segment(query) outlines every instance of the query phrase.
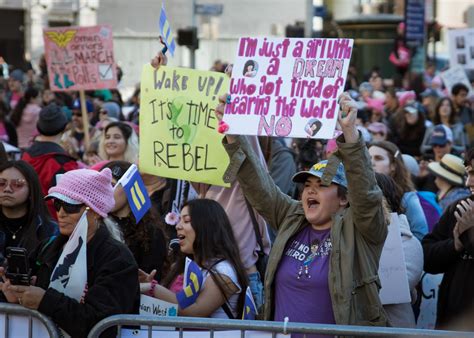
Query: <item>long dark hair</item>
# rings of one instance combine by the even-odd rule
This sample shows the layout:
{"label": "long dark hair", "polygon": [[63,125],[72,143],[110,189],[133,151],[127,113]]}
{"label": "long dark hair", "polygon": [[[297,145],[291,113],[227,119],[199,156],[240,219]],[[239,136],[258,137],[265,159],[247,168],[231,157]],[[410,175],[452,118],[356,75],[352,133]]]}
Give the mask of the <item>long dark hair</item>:
{"label": "long dark hair", "polygon": [[11,122],[17,127],[20,125],[24,110],[27,105],[31,100],[32,99],[38,97],[39,93],[38,90],[33,87],[29,87],[26,91],[24,95],[19,101],[13,110],[11,116]]}
{"label": "long dark hair", "polygon": [[22,237],[20,241],[20,245],[30,251],[36,248],[40,241],[37,236],[36,231],[36,227],[38,218],[39,216],[43,223],[52,221],[43,198],[41,187],[38,176],[33,167],[25,161],[20,160],[18,161],[9,161],[0,165],[0,173],[10,168],[16,169],[24,176],[29,188],[29,196],[26,202],[27,204],[27,219]]}
{"label": "long dark hair", "polygon": [[433,120],[433,124],[436,125],[441,124],[440,108],[442,104],[446,101],[448,101],[451,109],[451,112],[449,118],[449,124],[452,125],[455,123],[455,109],[453,103],[451,99],[447,97],[440,99],[436,106]]}
{"label": "long dark hair", "polygon": [[240,257],[239,250],[236,243],[228,216],[223,208],[218,202],[208,199],[195,199],[184,205],[188,207],[191,220],[191,225],[195,231],[196,235],[193,245],[194,259],[199,265],[208,270],[225,298],[228,288],[227,284],[219,274],[213,272],[213,268],[218,261],[226,260],[232,265],[236,272],[241,291],[238,302],[237,311],[237,315],[242,313],[245,300],[245,290],[247,289],[248,283],[246,272]]}
{"label": "long dark hair", "polygon": [[421,111],[418,111],[418,118],[417,122],[413,125],[409,125],[406,120],[405,114],[410,114],[403,109],[404,108],[399,108],[397,112],[394,116],[395,120],[395,126],[402,140],[416,140],[419,136],[424,134],[426,129],[425,124],[426,119],[424,115]]}
{"label": "long dark hair", "polygon": [[[128,222],[123,222],[120,224],[123,237],[127,246],[137,245],[138,242],[143,248],[143,252],[150,254],[153,231],[160,231],[167,243],[168,241],[166,235],[164,223],[154,208],[151,208],[137,224],[132,212],[128,216]],[[106,168],[109,168],[112,172],[112,177],[118,181],[125,173],[131,165],[131,163],[126,161],[111,161],[104,165],[101,171]],[[157,271],[161,276],[165,275],[169,269],[169,261],[166,255],[163,264],[163,271]]]}
{"label": "long dark hair", "polygon": [[398,190],[394,181],[390,176],[383,174],[379,173],[375,173],[376,180],[378,185],[382,191],[385,198],[389,207],[391,212],[395,212],[402,215],[405,211],[401,204],[403,196],[399,188]]}

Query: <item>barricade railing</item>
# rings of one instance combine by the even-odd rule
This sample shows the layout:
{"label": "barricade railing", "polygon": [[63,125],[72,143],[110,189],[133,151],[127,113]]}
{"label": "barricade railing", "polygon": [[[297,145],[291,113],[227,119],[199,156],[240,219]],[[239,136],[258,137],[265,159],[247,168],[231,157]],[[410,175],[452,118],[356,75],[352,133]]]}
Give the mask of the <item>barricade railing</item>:
{"label": "barricade railing", "polygon": [[57,327],[51,319],[45,315],[37,311],[29,309],[23,306],[15,304],[4,303],[0,303],[0,315],[5,315],[5,318],[3,332],[0,332],[0,336],[6,338],[10,338],[10,316],[15,316],[28,317],[28,338],[33,338],[33,318],[37,319],[46,329],[48,333],[50,338],[59,338],[60,336]]}
{"label": "barricade railing", "polygon": [[153,334],[152,327],[175,327],[179,332],[179,337],[182,338],[187,329],[200,329],[209,330],[209,337],[213,338],[216,331],[229,330],[242,332],[240,337],[244,338],[246,331],[257,331],[271,333],[273,338],[278,334],[290,334],[294,333],[305,334],[318,334],[332,336],[361,336],[366,337],[370,336],[385,337],[443,337],[450,338],[457,337],[461,338],[466,337],[473,337],[473,332],[467,332],[415,329],[340,325],[315,324],[303,323],[264,321],[238,320],[185,317],[162,317],[138,315],[116,315],[104,319],[95,325],[89,334],[88,338],[99,338],[100,334],[109,328],[114,327],[118,328],[117,337],[122,338],[121,332],[123,326],[147,326],[148,337],[151,338]]}

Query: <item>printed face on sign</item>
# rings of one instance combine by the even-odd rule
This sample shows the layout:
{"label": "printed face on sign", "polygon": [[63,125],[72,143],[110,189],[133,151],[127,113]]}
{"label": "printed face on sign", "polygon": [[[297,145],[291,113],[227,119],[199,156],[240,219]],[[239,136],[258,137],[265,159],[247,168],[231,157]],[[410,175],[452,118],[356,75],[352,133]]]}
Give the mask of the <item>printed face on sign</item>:
{"label": "printed face on sign", "polygon": [[257,74],[258,69],[258,65],[256,61],[252,60],[248,60],[244,65],[243,74],[246,77],[255,77]]}

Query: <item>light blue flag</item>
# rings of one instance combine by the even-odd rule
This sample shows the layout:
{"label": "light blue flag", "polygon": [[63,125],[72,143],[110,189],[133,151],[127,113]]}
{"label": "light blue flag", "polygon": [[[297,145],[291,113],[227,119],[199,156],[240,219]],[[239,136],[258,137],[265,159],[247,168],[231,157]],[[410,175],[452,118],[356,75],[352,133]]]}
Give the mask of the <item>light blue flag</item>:
{"label": "light blue flag", "polygon": [[175,46],[175,41],[172,32],[171,27],[165,12],[164,4],[162,4],[162,5],[159,22],[159,26],[161,34],[163,41],[170,52],[172,56],[174,56]]}
{"label": "light blue flag", "polygon": [[145,186],[138,170],[135,164],[132,164],[122,177],[117,183],[116,185],[121,184],[127,197],[130,207],[135,217],[137,224],[141,219],[151,207],[151,201]]}
{"label": "light blue flag", "polygon": [[186,257],[185,272],[184,277],[183,290],[176,294],[179,306],[182,309],[184,309],[191,305],[195,303],[197,299],[202,288],[203,280],[203,275],[201,270],[199,266],[192,260]]}
{"label": "light blue flag", "polygon": [[245,299],[243,312],[242,317],[243,320],[254,320],[256,316],[258,313],[253,297],[250,287],[247,287]]}

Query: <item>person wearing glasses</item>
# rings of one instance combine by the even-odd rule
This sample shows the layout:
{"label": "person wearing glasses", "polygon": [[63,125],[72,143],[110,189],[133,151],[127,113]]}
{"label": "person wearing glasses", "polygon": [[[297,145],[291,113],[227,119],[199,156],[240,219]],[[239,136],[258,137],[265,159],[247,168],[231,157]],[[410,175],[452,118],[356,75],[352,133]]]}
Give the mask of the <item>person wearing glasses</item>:
{"label": "person wearing glasses", "polygon": [[[132,254],[126,246],[113,237],[116,232],[103,222],[114,206],[114,194],[112,184],[112,175],[109,168],[99,172],[87,169],[79,169],[68,172],[62,176],[57,185],[49,190],[49,195],[45,198],[52,199],[57,213],[60,233],[52,242],[44,241],[30,257],[30,265],[35,286],[11,285],[9,280],[5,279],[4,271],[0,267],[0,274],[5,280],[0,285],[4,295],[10,303],[18,303],[30,309],[36,310],[48,316],[71,337],[86,337],[91,328],[99,321],[114,314],[125,314],[138,313],[139,301],[138,267]],[[88,223],[87,240],[87,287],[84,295],[79,302],[49,286],[52,276],[64,246],[73,232],[85,211]],[[116,336],[114,330],[108,330],[102,337]],[[73,278],[70,271],[69,283]],[[68,271],[75,268],[73,264]]]}
{"label": "person wearing glasses", "polygon": [[5,254],[4,249],[7,247],[23,247],[30,253],[38,246],[40,242],[54,235],[57,231],[57,224],[52,221],[43,198],[38,177],[33,167],[24,161],[9,161],[0,164],[0,254]]}

